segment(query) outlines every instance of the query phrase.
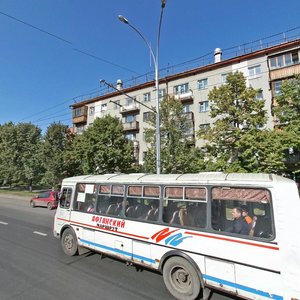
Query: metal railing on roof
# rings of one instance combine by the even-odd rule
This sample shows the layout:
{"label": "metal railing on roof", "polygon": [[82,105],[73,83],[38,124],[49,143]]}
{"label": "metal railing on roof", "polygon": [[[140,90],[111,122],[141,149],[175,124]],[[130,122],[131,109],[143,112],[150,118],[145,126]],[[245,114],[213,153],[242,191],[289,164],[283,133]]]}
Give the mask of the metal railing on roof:
{"label": "metal railing on roof", "polygon": [[[228,48],[222,49],[222,61],[248,54],[274,46],[300,39],[300,26],[299,26],[283,32],[242,44]],[[213,51],[194,59],[181,63],[163,68],[159,70],[160,78],[162,78],[197,68],[209,65],[214,63],[214,51]],[[145,74],[135,77],[123,81],[123,89],[124,89],[139,85],[147,82],[154,81],[155,72],[154,70]],[[114,92],[113,88],[106,87],[99,90],[79,96],[73,99],[75,102],[79,102]]]}

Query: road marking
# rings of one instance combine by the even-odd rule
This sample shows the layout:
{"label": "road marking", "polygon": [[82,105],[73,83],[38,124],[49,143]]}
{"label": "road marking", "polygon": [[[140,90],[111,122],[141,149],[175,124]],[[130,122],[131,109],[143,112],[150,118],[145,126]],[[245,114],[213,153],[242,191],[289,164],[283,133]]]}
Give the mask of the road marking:
{"label": "road marking", "polygon": [[47,236],[47,234],[41,232],[35,231],[32,233],[43,236]]}
{"label": "road marking", "polygon": [[4,225],[8,225],[8,223],[0,221],[0,224]]}

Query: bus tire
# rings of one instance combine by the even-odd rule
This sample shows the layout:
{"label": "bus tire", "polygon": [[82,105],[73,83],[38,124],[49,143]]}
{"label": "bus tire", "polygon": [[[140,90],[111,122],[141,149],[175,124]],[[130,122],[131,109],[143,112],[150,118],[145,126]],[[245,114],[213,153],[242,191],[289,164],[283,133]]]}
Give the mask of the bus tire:
{"label": "bus tire", "polygon": [[201,289],[201,285],[200,278],[198,273],[195,269],[190,262],[183,258],[178,256],[173,256],[166,261],[163,267],[163,276],[164,282],[166,286],[169,291],[176,299],[183,300],[192,300],[197,299],[200,293]]}
{"label": "bus tire", "polygon": [[77,239],[76,235],[72,229],[68,228],[66,229],[65,229],[62,235],[61,242],[62,248],[65,254],[66,254],[69,256],[73,256],[77,255],[78,251]]}

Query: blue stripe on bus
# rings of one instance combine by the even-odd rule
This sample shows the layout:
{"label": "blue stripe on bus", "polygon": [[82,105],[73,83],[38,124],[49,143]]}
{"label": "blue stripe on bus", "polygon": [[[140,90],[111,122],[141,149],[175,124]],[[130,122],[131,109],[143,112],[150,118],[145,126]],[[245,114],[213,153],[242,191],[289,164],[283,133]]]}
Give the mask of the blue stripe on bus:
{"label": "blue stripe on bus", "polygon": [[[204,279],[212,281],[225,285],[254,294],[268,298],[278,300],[282,300],[283,298],[282,296],[270,294],[270,293],[265,292],[249,287],[228,281],[208,275],[203,274]],[[127,256],[130,258],[132,257],[141,260],[154,264],[156,260],[139,255],[129,252],[114,248],[82,239],[80,239],[81,242],[86,244],[90,246],[90,245],[120,254]]]}
{"label": "blue stripe on bus", "polygon": [[207,275],[203,274],[203,278],[207,280],[213,281],[221,284],[225,285],[241,290],[254,294],[261,296],[263,296],[267,298],[279,300],[283,299],[283,297],[281,296],[272,294],[265,292],[252,288],[242,285],[228,281],[222,279]]}
{"label": "blue stripe on bus", "polygon": [[132,257],[136,259],[142,260],[148,262],[152,264],[155,264],[155,260],[139,255],[129,252],[107,246],[89,241],[88,240],[80,239],[80,241],[86,244],[94,246],[100,248],[110,251],[127,256],[130,258]]}

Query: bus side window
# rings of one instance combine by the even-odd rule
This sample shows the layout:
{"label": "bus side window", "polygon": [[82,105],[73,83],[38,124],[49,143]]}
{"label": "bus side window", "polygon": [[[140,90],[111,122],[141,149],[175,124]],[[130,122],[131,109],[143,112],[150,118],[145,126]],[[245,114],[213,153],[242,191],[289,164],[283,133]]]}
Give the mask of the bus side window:
{"label": "bus side window", "polygon": [[271,197],[269,191],[264,189],[254,188],[219,187],[217,187],[212,189],[212,227],[214,230],[234,233],[252,237],[270,238],[273,236],[271,206]]}
{"label": "bus side window", "polygon": [[253,230],[253,237],[269,238],[273,236],[272,222],[271,215],[271,211],[270,204],[268,203],[255,203],[253,207],[253,212],[256,219]]}
{"label": "bus side window", "polygon": [[158,220],[159,212],[159,200],[157,199],[150,199],[149,201],[148,199],[149,205],[149,209],[148,211],[145,219],[149,221],[156,221]]}
{"label": "bus side window", "polygon": [[186,201],[168,200],[168,205],[164,208],[163,221],[170,224],[174,225],[189,226],[187,227],[206,228],[206,202]]}
{"label": "bus side window", "polygon": [[110,204],[110,197],[109,195],[99,194],[98,193],[97,200],[97,204],[96,211],[97,213],[106,214],[106,212]]}
{"label": "bus side window", "polygon": [[148,213],[151,208],[148,200],[146,199],[141,198],[127,197],[126,207],[125,216],[131,218],[143,219],[147,219],[147,217]]}
{"label": "bus side window", "polygon": [[117,216],[121,215],[122,211],[122,209],[123,197],[113,195],[109,198],[108,202],[108,206],[104,214]]}

